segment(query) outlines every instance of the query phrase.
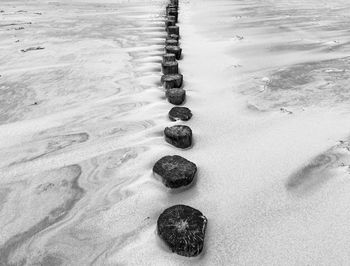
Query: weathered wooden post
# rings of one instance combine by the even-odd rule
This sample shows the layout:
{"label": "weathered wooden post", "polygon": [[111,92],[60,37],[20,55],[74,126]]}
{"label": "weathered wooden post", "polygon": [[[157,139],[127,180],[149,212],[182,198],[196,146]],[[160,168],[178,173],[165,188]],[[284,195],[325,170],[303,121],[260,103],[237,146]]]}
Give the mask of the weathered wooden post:
{"label": "weathered wooden post", "polygon": [[175,74],[171,75],[163,75],[161,78],[161,82],[165,89],[167,90],[173,88],[179,88],[182,86],[183,82],[183,75],[181,74]]}
{"label": "weathered wooden post", "polygon": [[208,221],[206,217],[198,210],[186,205],[175,205],[165,210],[159,217],[157,221],[157,231],[160,238],[164,241],[171,251],[179,255],[189,257],[193,257],[197,256],[202,252],[204,245],[205,234]]}
{"label": "weathered wooden post", "polygon": [[197,171],[197,168],[195,164],[180,156],[176,155],[172,156],[166,156],[162,158],[156,162],[153,168],[153,172],[161,177],[163,184],[167,187],[174,189],[190,185],[194,178]]}
{"label": "weathered wooden post", "polygon": [[179,42],[178,41],[173,39],[168,39],[170,40],[166,40],[165,43],[166,46],[178,46]]}
{"label": "weathered wooden post", "polygon": [[178,12],[177,8],[171,7],[167,7],[167,11],[166,12],[167,16],[171,16],[175,17],[175,21],[177,24],[178,20]]}
{"label": "weathered wooden post", "polygon": [[173,5],[178,6],[179,4],[178,0],[170,0],[170,4]]}
{"label": "weathered wooden post", "polygon": [[180,60],[181,59],[182,49],[178,46],[167,46],[165,47],[166,53],[170,53],[174,54],[177,60]]}
{"label": "weathered wooden post", "polygon": [[162,63],[162,71],[164,75],[171,74],[178,74],[178,62],[176,61],[170,61],[172,62],[168,62]]}
{"label": "weathered wooden post", "polygon": [[[203,251],[207,219],[200,211],[185,205],[175,205],[165,210],[159,217],[157,223],[157,231],[159,236],[167,245],[171,251],[183,256],[190,257],[198,256]],[[178,0],[170,0],[170,4],[166,8],[167,19],[165,22],[165,27],[168,34],[165,43],[165,48],[166,54],[163,55],[162,66],[162,71],[164,75],[161,78],[161,82],[166,90],[166,96],[169,102],[175,105],[180,105],[185,101],[186,95],[186,91],[181,88],[183,81],[183,76],[178,73],[178,61],[181,57],[182,50],[179,46],[179,28],[176,24],[178,20]],[[196,165],[182,157],[177,155],[173,156],[166,156],[160,159],[153,167],[153,172],[161,176],[163,184],[167,187],[174,189],[190,185],[193,182],[197,169]],[[186,149],[192,146],[192,131],[190,127],[183,125],[177,125],[170,127],[166,127],[164,131],[165,141],[178,148]],[[170,120],[175,121],[180,120],[185,121],[189,120],[192,116],[191,110],[185,107],[173,107],[168,114]]]}
{"label": "weathered wooden post", "polygon": [[166,39],[167,40],[172,40],[170,39],[174,40],[178,40],[177,41],[179,40],[179,36],[175,34],[171,34],[167,36]]}
{"label": "weathered wooden post", "polygon": [[179,26],[169,26],[167,29],[168,35],[174,34],[180,36],[179,31]]}
{"label": "weathered wooden post", "polygon": [[166,96],[168,100],[171,104],[178,105],[180,105],[185,101],[186,97],[186,92],[184,89],[180,88],[172,88],[166,90]]}
{"label": "weathered wooden post", "polygon": [[172,62],[176,60],[175,55],[173,54],[169,54],[167,53],[163,55],[163,61],[161,62],[165,63],[168,62]]}
{"label": "weathered wooden post", "polygon": [[168,20],[165,21],[165,28],[166,32],[168,29],[168,27],[173,26],[177,25],[176,24],[175,20],[166,19]]}

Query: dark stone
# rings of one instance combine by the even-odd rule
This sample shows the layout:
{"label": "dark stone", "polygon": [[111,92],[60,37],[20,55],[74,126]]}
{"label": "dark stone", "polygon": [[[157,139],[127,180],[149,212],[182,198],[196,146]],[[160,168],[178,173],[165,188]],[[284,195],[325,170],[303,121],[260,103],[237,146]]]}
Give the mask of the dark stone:
{"label": "dark stone", "polygon": [[153,172],[159,175],[162,179],[163,184],[167,187],[172,188],[177,188],[185,186],[191,184],[194,178],[197,171],[197,168],[195,164],[178,155],[172,156],[166,156],[157,161],[153,168]]}
{"label": "dark stone", "polygon": [[176,61],[171,61],[173,62],[168,62],[162,63],[162,71],[164,75],[169,74],[178,74],[178,62]]}
{"label": "dark stone", "polygon": [[166,127],[164,131],[165,137],[166,142],[167,142],[178,148],[189,148],[192,144],[192,131],[190,127],[183,125],[177,125],[170,127]]}
{"label": "dark stone", "polygon": [[168,100],[171,104],[178,105],[180,105],[185,101],[186,97],[186,92],[184,89],[178,88],[172,88],[166,90],[166,96]]}
{"label": "dark stone", "polygon": [[159,237],[165,242],[172,252],[174,252],[182,256],[191,257],[198,256],[202,252],[204,244],[205,234],[207,223],[207,219],[200,211],[185,205],[175,205],[165,210],[159,217],[157,223],[157,229]]}
{"label": "dark stone", "polygon": [[171,121],[175,121],[179,120],[186,121],[190,120],[192,116],[191,110],[189,108],[183,107],[173,107],[169,112],[168,116]]}
{"label": "dark stone", "polygon": [[178,40],[170,39],[168,40],[166,40],[165,43],[166,46],[178,46],[179,44]]}
{"label": "dark stone", "polygon": [[177,60],[180,60],[181,58],[182,49],[178,46],[167,46],[165,47],[166,53],[170,53],[174,54]]}
{"label": "dark stone", "polygon": [[173,54],[164,54],[163,57],[163,63],[170,62],[172,62],[176,60],[175,55]]}
{"label": "dark stone", "polygon": [[169,34],[174,34],[179,36],[180,35],[179,32],[179,26],[169,26],[167,29],[168,34],[171,35]]}
{"label": "dark stone", "polygon": [[161,78],[161,82],[165,89],[178,88],[179,88],[182,86],[183,80],[183,75],[181,74],[173,74],[171,75],[163,75]]}

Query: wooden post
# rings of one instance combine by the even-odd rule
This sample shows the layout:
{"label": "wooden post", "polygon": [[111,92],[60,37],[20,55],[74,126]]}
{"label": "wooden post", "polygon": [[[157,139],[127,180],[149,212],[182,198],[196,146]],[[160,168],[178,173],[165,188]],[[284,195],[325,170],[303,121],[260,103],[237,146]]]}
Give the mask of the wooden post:
{"label": "wooden post", "polygon": [[174,8],[172,9],[168,8],[170,9],[167,9],[167,16],[171,16],[175,17],[175,22],[178,22],[178,11],[175,9]]}
{"label": "wooden post", "polygon": [[176,24],[176,17],[174,16],[168,15],[167,18],[169,20],[175,21]]}
{"label": "wooden post", "polygon": [[170,62],[162,63],[162,71],[164,75],[171,74],[178,74],[178,63],[177,61],[174,61]]}
{"label": "wooden post", "polygon": [[167,36],[166,39],[167,40],[171,40],[169,39],[176,40],[178,41],[179,40],[179,36],[175,34],[171,34]]}
{"label": "wooden post", "polygon": [[178,6],[172,4],[168,4],[166,8],[166,10],[167,12],[171,10],[174,11],[178,11]]}
{"label": "wooden post", "polygon": [[167,97],[169,102],[175,105],[181,105],[185,100],[186,96],[186,92],[184,89],[180,88],[174,88],[166,90],[166,97]]}
{"label": "wooden post", "polygon": [[180,35],[179,32],[179,26],[169,26],[167,29],[167,31],[169,35],[174,34],[179,36]]}
{"label": "wooden post", "polygon": [[169,54],[167,53],[163,55],[163,63],[170,62],[172,62],[176,60],[175,55],[173,54]]}
{"label": "wooden post", "polygon": [[179,4],[178,0],[170,0],[170,4],[173,5],[178,6]]}
{"label": "wooden post", "polygon": [[168,18],[165,22],[165,29],[167,32],[168,28],[168,27],[173,26],[177,25],[176,24],[174,20],[170,20]]}
{"label": "wooden post", "polygon": [[169,39],[171,40],[166,40],[165,42],[166,46],[178,46],[178,41],[177,40]]}
{"label": "wooden post", "polygon": [[167,91],[167,89],[175,88],[179,88],[182,86],[183,80],[183,75],[181,74],[175,74],[173,75],[163,75],[161,78],[161,82],[164,87]]}
{"label": "wooden post", "polygon": [[175,58],[178,60],[182,59],[181,58],[182,49],[178,46],[167,46],[165,47],[166,53],[170,53],[175,54]]}

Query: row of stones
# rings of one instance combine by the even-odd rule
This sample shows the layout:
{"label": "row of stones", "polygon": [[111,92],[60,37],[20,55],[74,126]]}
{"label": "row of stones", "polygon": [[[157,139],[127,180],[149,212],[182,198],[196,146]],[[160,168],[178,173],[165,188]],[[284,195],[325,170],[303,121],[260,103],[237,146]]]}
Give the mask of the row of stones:
{"label": "row of stones", "polygon": [[[203,250],[207,219],[201,212],[189,206],[183,205],[175,205],[165,210],[159,217],[157,223],[158,234],[161,238],[173,252],[183,256],[191,257],[199,255]],[[179,45],[180,33],[179,27],[176,25],[178,21],[178,0],[170,0],[170,4],[166,6],[166,17],[165,26],[167,33],[165,44],[165,54],[163,55],[162,68],[163,75],[160,81],[164,87],[166,97],[171,104],[176,105],[182,105],[186,98],[186,92],[183,88],[183,75],[179,73],[178,61],[182,56],[182,50]],[[188,160],[178,155],[172,156],[165,156],[155,163],[153,169],[154,173],[160,176],[164,185],[169,188],[174,189],[189,186],[193,181],[197,171],[196,165]],[[178,148],[186,149],[192,147],[192,132],[191,128],[185,125],[175,125],[164,129],[165,141]],[[168,115],[171,121],[187,121],[191,119],[192,114],[189,108],[176,106],[171,109]]]}

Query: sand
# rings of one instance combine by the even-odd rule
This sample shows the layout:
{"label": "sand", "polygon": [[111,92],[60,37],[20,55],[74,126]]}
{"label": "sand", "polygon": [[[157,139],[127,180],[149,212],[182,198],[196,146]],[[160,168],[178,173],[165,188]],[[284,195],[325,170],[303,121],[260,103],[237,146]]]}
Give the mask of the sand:
{"label": "sand", "polygon": [[[350,232],[348,228],[350,191],[349,168],[350,161],[349,94],[349,3],[343,0],[327,1],[275,0],[261,1],[203,0],[181,1],[180,30],[184,58],[180,63],[187,92],[186,106],[195,114],[189,122],[169,122],[167,113],[171,106],[165,99],[159,83],[161,54],[165,35],[162,15],[166,1],[60,1],[4,1],[1,7],[0,70],[1,105],[0,124],[0,265],[347,265],[349,260]],[[189,259],[170,253],[156,236],[156,220],[163,209],[176,204],[186,204],[201,210],[209,220],[204,252],[199,258]],[[195,185],[180,193],[169,192],[152,174],[152,166],[161,156],[178,154],[196,163],[199,169]],[[168,145],[161,134],[166,126],[183,123],[190,126],[194,134],[193,149],[183,151]],[[30,47],[42,47],[46,49],[20,52]]]}

